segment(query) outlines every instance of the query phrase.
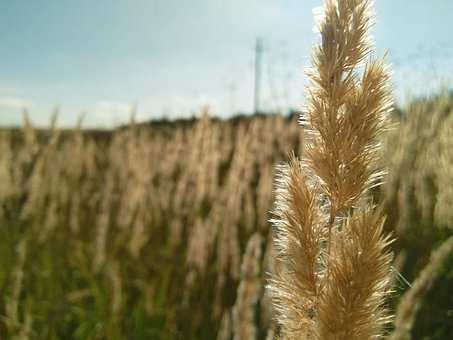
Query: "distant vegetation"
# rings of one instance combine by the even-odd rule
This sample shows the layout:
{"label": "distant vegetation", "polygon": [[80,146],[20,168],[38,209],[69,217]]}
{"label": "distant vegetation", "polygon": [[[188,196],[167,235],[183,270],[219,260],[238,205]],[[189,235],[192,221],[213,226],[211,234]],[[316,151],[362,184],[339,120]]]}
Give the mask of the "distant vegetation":
{"label": "distant vegetation", "polygon": [[[238,334],[254,334],[254,339],[264,339],[273,332],[271,303],[264,291],[266,273],[272,270],[275,256],[271,246],[268,220],[273,200],[273,182],[275,166],[287,158],[292,149],[298,154],[304,141],[295,116],[268,115],[223,121],[212,120],[206,115],[191,124],[133,125],[110,133],[92,134],[79,129],[62,133],[54,126],[46,132],[38,132],[26,121],[21,131],[2,131],[0,139],[0,262],[0,333],[5,339],[229,339]],[[383,189],[374,193],[385,199],[387,218],[385,229],[395,233],[396,266],[404,279],[395,274],[396,289],[388,305],[397,312],[395,339],[447,339],[453,332],[451,319],[453,275],[451,238],[453,234],[453,170],[453,98],[447,94],[436,98],[417,101],[402,110],[385,144],[384,163],[390,174]]]}

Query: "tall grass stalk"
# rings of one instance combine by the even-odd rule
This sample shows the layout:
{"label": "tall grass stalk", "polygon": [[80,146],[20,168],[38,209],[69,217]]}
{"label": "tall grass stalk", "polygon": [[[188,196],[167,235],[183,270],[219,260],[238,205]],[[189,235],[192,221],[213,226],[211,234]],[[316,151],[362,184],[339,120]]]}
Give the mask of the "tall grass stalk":
{"label": "tall grass stalk", "polygon": [[308,102],[300,120],[306,132],[305,149],[300,160],[293,156],[288,164],[282,167],[277,178],[277,195],[274,214],[275,243],[278,253],[277,267],[269,286],[273,297],[282,336],[289,339],[373,339],[382,335],[386,324],[390,319],[383,304],[390,291],[390,267],[393,257],[388,248],[391,239],[383,233],[384,214],[382,208],[372,200],[372,189],[382,183],[384,171],[379,168],[380,138],[387,126],[387,120],[392,104],[389,73],[383,60],[372,57],[372,45],[367,35],[373,20],[371,12],[372,2],[367,0],[326,0],[324,8],[324,15],[318,27],[322,41],[313,49],[313,68],[307,72],[311,82],[307,90]]}

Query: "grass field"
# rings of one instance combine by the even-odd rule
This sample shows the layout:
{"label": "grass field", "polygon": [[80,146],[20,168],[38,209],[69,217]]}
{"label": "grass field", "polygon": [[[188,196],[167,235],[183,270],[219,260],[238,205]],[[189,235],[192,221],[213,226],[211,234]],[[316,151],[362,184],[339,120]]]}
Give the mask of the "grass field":
{"label": "grass field", "polygon": [[453,333],[453,170],[453,94],[446,91],[432,97],[415,99],[405,107],[395,108],[390,73],[385,60],[376,57],[368,32],[374,21],[371,0],[327,0],[316,23],[321,39],[314,48],[303,110],[285,116],[277,113],[245,115],[223,120],[212,116],[207,107],[194,119],[127,124],[114,130],[84,130],[81,123],[73,129],[59,130],[56,113],[48,129],[35,129],[25,113],[22,129],[0,129],[0,339],[141,339],[294,340],[450,339]]}
{"label": "grass field", "polygon": [[[55,126],[45,131],[33,129],[28,122],[21,131],[2,131],[0,140],[1,226],[0,248],[1,332],[4,338],[57,339],[229,339],[236,334],[254,334],[255,339],[264,339],[272,333],[270,302],[264,291],[265,277],[274,264],[268,221],[273,199],[273,177],[276,164],[287,159],[289,150],[299,151],[304,140],[295,116],[265,115],[222,121],[210,119],[206,113],[201,119],[185,123],[133,125],[108,133],[92,133],[78,129],[61,133]],[[404,279],[395,274],[395,291],[389,303],[397,315],[395,326],[400,339],[446,339],[453,332],[451,318],[453,302],[449,290],[453,282],[452,250],[453,220],[450,204],[453,200],[452,179],[453,101],[448,94],[433,99],[417,100],[392,118],[396,125],[387,138],[384,162],[390,174],[383,189],[375,193],[386,200],[386,229],[395,233],[396,266]]]}

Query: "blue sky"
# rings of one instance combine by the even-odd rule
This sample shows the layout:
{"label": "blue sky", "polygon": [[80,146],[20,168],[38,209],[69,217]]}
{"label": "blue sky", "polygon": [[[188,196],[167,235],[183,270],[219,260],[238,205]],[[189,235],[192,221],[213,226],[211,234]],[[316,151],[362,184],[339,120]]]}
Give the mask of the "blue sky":
{"label": "blue sky", "polygon": [[[0,73],[0,124],[12,125],[21,123],[23,108],[27,108],[32,121],[38,125],[46,125],[53,109],[58,105],[60,109],[60,126],[73,126],[79,115],[84,112],[86,126],[100,126],[109,127],[128,120],[132,106],[137,106],[137,119],[142,120],[164,116],[171,117],[189,115],[208,103],[217,114],[226,115],[233,111],[251,112],[253,105],[253,51],[255,38],[260,35],[264,39],[262,106],[266,109],[283,109],[300,106],[303,102],[303,87],[307,80],[302,71],[309,63],[311,46],[316,40],[312,9],[323,4],[321,0],[99,0],[1,0],[0,5],[0,29],[2,33]],[[389,61],[393,64],[394,82],[398,100],[402,101],[409,95],[427,94],[442,83],[451,84],[453,72],[453,43],[451,39],[453,16],[453,0],[376,0],[377,24],[372,33],[379,53],[389,50]]]}

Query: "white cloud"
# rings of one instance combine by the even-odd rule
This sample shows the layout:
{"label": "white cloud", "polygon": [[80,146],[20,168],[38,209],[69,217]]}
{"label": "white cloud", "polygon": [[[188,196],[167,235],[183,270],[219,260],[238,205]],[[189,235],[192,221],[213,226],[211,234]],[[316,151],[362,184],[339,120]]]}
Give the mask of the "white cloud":
{"label": "white cloud", "polygon": [[125,123],[130,120],[130,118],[133,113],[134,108],[132,104],[103,100],[105,101],[100,101],[94,104],[85,116],[87,125],[91,125],[109,127],[113,127]]}
{"label": "white cloud", "polygon": [[0,97],[0,108],[7,109],[28,109],[32,107],[33,103],[30,101],[17,97]]}
{"label": "white cloud", "polygon": [[83,125],[91,127],[101,127],[112,128],[129,122],[133,116],[138,123],[150,119],[150,115],[144,111],[139,107],[129,103],[104,100],[94,104],[88,109],[84,115]]}
{"label": "white cloud", "polygon": [[106,101],[101,101],[95,104],[95,110],[96,112],[105,113],[117,113],[122,114],[126,113],[130,114],[131,113],[133,109],[133,105],[125,103]]}
{"label": "white cloud", "polygon": [[21,91],[16,88],[11,87],[7,86],[2,86],[4,85],[0,84],[0,96],[9,97],[19,97],[24,95],[23,91]]}
{"label": "white cloud", "polygon": [[218,113],[221,106],[218,100],[212,96],[201,94],[200,95],[190,96],[164,96],[155,101],[158,102],[165,103],[164,116],[171,118],[185,117],[193,115],[197,116],[201,112],[203,108],[208,107],[211,113]]}

